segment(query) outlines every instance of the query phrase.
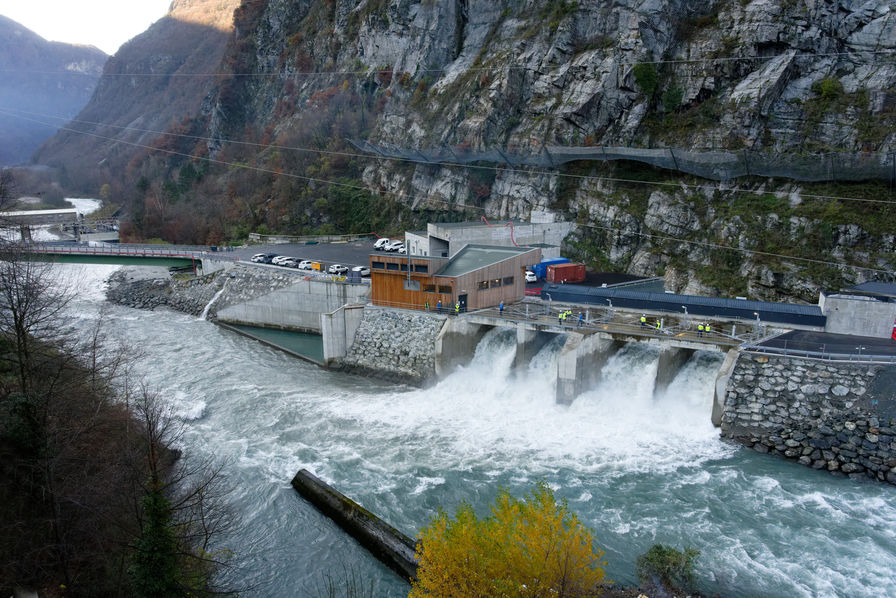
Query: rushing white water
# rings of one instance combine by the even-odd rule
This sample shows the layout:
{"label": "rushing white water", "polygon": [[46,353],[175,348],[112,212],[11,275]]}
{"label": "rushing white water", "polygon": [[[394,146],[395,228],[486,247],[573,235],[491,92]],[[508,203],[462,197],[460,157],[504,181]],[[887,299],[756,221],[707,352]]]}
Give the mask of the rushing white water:
{"label": "rushing white water", "polygon": [[[636,343],[625,347],[604,366],[600,382],[567,407],[554,403],[554,374],[561,337],[545,346],[526,368],[512,369],[515,347],[513,333],[491,331],[481,342],[472,363],[428,389],[412,389],[325,371],[193,317],[167,312],[142,312],[113,306],[102,314],[109,330],[146,351],[139,369],[170,398],[189,429],[184,441],[188,452],[211,453],[230,461],[226,469],[244,525],[241,535],[227,541],[247,562],[239,578],[259,586],[250,595],[273,596],[319,595],[325,575],[339,580],[344,568],[374,582],[376,596],[405,596],[407,587],[295,494],[288,482],[298,469],[306,467],[411,536],[441,507],[450,511],[464,499],[482,512],[501,486],[518,495],[530,491],[537,480],[544,478],[595,532],[598,544],[606,550],[609,577],[622,584],[635,584],[634,560],[656,543],[698,548],[699,590],[711,596],[896,596],[896,494],[891,486],[853,482],[724,443],[710,423],[712,388],[721,357],[697,352],[662,396],[653,398],[656,350]],[[75,313],[86,327],[97,315],[105,267],[77,277],[90,289],[75,306]]]}
{"label": "rushing white water", "polygon": [[221,289],[219,289],[206,305],[203,310],[198,319],[204,320],[206,319],[211,308],[223,293],[226,289],[226,285],[229,280],[230,279],[226,279]]}
{"label": "rushing white water", "polygon": [[91,198],[66,198],[64,199],[77,210],[79,214],[84,215],[90,214],[98,210],[102,205],[102,200]]}

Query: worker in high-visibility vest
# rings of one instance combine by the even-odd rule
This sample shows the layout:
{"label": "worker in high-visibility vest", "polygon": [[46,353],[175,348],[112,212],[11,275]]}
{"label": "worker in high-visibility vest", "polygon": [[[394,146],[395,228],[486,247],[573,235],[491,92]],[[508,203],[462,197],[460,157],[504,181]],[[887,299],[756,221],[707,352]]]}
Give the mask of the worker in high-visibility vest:
{"label": "worker in high-visibility vest", "polygon": [[455,315],[458,315],[460,311],[460,306],[459,302],[456,302],[454,307],[455,309]]}
{"label": "worker in high-visibility vest", "polygon": [[711,329],[711,328],[709,324],[707,324],[704,326],[704,330],[708,335]]}
{"label": "worker in high-visibility vest", "polygon": [[661,330],[662,324],[661,320],[657,318],[656,323],[656,330],[659,331]]}
{"label": "worker in high-visibility vest", "polygon": [[698,333],[698,337],[702,337],[703,335],[704,329],[704,325],[703,323],[699,323],[697,327]]}
{"label": "worker in high-visibility vest", "polygon": [[642,314],[641,318],[640,319],[640,323],[642,327],[646,327],[647,325],[647,321],[646,314]]}

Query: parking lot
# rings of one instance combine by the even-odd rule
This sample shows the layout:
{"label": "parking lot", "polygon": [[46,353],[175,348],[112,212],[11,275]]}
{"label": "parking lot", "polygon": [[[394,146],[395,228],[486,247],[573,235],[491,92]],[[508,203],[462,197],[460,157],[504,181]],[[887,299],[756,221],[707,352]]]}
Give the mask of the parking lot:
{"label": "parking lot", "polygon": [[374,239],[342,243],[254,245],[246,247],[235,248],[232,253],[242,261],[249,261],[253,255],[260,253],[270,253],[294,257],[297,261],[306,260],[321,262],[324,270],[334,264],[341,264],[346,266],[350,269],[355,266],[369,266],[369,255],[374,252],[373,245]]}

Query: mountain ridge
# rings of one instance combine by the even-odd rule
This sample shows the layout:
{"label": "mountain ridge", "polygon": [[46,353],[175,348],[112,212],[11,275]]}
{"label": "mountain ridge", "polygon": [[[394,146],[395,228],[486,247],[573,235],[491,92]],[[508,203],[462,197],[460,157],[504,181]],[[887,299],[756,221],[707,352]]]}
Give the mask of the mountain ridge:
{"label": "mountain ridge", "polygon": [[50,138],[58,127],[67,119],[75,116],[88,101],[99,78],[107,56],[97,47],[48,41],[12,19],[0,15],[0,69],[4,74],[4,82],[0,89],[0,134],[3,139],[0,149],[0,165],[11,165],[26,162],[43,141]]}
{"label": "mountain ridge", "polygon": [[[622,0],[615,2],[577,2],[557,0],[427,0],[309,1],[266,0],[240,3],[214,78],[207,79],[198,109],[187,110],[146,148],[121,154],[116,169],[80,178],[87,187],[109,182],[127,204],[134,238],[155,236],[187,242],[220,242],[252,231],[301,232],[351,232],[419,227],[428,220],[492,217],[574,220],[580,225],[564,250],[592,266],[646,275],[665,274],[669,288],[680,291],[813,300],[819,289],[865,280],[893,267],[894,232],[889,204],[873,206],[823,197],[895,197],[887,182],[808,184],[756,176],[733,185],[633,164],[572,163],[537,172],[496,162],[469,167],[412,163],[359,154],[345,139],[362,139],[404,148],[528,149],[535,152],[546,145],[749,150],[783,158],[834,151],[896,153],[896,65],[896,5],[892,2]],[[50,143],[40,161],[54,164]]]}

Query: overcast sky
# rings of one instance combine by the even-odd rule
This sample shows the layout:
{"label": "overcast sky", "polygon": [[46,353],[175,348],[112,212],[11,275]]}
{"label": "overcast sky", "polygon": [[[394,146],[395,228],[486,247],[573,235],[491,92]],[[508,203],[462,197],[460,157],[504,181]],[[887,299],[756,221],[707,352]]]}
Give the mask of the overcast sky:
{"label": "overcast sky", "polygon": [[114,54],[122,44],[144,31],[154,22],[166,14],[172,0],[0,0],[0,14],[18,22],[47,40],[96,46],[108,54]]}

